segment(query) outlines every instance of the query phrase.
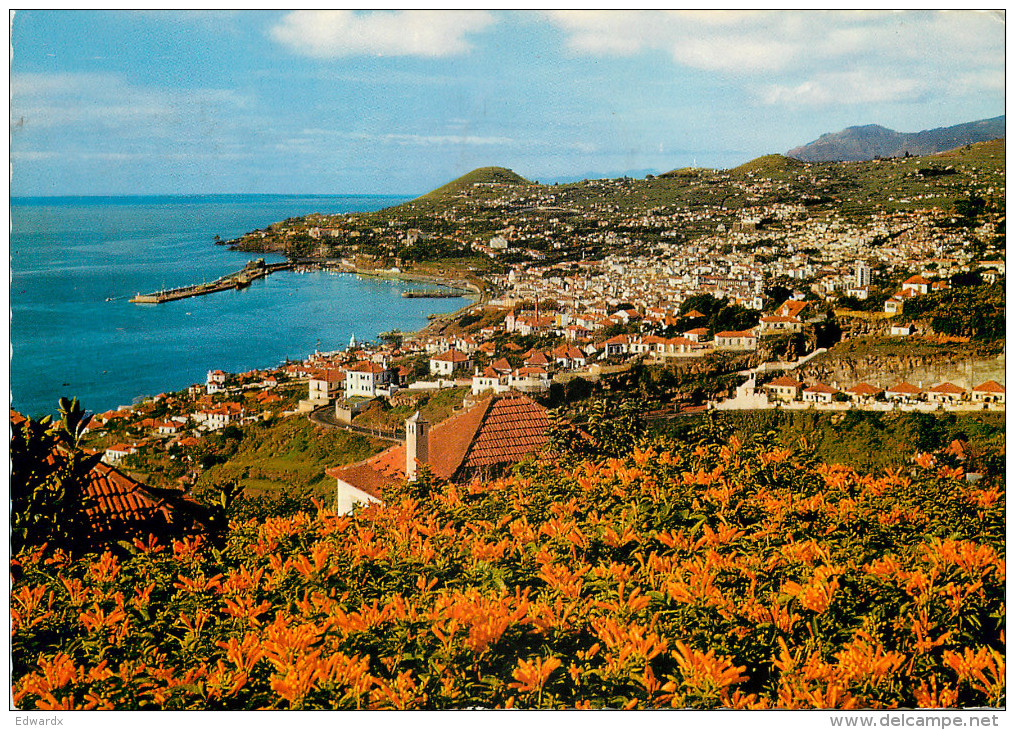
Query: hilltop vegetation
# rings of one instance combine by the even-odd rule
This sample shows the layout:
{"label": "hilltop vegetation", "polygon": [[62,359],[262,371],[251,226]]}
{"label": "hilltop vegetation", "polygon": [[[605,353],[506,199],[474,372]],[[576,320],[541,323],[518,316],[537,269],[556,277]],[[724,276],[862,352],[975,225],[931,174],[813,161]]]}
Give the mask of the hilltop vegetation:
{"label": "hilltop vegetation", "polygon": [[476,185],[525,185],[530,183],[526,179],[509,169],[500,167],[483,167],[472,171],[422,196],[416,200],[445,200],[463,192]]}
{"label": "hilltop vegetation", "polygon": [[425,479],[386,494],[387,504],[337,518],[328,509],[235,521],[221,550],[188,539],[167,545],[137,542],[132,556],[93,555],[75,559],[59,552],[23,552],[12,562],[11,635],[14,704],[21,708],[213,709],[310,708],[626,707],[751,708],[1004,706],[1004,488],[999,482],[968,483],[950,454],[920,454],[910,469],[870,475],[818,463],[808,451],[780,448],[764,435],[741,440],[708,423],[682,440],[640,438],[629,420],[605,413],[581,436],[562,426],[554,435],[555,451],[498,481],[457,486]]}

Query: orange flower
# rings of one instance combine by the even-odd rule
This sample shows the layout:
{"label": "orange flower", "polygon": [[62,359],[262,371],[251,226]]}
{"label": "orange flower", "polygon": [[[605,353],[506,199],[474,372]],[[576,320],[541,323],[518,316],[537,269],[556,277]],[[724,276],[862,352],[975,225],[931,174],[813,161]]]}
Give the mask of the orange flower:
{"label": "orange flower", "polygon": [[555,669],[561,666],[561,661],[555,657],[550,657],[544,662],[542,657],[537,657],[531,661],[519,659],[516,669],[512,672],[512,676],[516,681],[508,684],[508,687],[515,689],[525,694],[536,692],[541,694],[546,682]]}
{"label": "orange flower", "polygon": [[715,656],[714,649],[704,653],[690,647],[678,640],[675,643],[675,650],[671,654],[676,661],[682,676],[682,685],[702,695],[717,694],[721,697],[727,697],[731,686],[748,680],[744,666],[736,667],[727,658]]}

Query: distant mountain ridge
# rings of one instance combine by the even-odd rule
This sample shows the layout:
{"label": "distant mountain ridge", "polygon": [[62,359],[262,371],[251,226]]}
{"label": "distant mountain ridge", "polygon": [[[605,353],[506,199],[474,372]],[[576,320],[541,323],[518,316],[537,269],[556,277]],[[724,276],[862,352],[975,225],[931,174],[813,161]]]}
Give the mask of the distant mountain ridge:
{"label": "distant mountain ridge", "polygon": [[839,132],[825,134],[811,143],[788,150],[786,156],[808,162],[837,161],[861,161],[884,157],[904,156],[907,152],[912,155],[927,155],[954,149],[966,145],[1005,137],[1005,115],[998,117],[912,133],[901,133],[876,124],[849,127]]}

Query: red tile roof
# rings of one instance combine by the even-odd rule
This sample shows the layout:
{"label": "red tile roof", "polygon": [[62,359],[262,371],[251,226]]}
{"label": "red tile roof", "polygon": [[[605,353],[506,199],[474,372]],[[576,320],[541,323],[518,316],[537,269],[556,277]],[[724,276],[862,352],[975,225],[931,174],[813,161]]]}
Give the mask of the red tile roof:
{"label": "red tile roof", "polygon": [[[109,545],[121,540],[145,539],[150,533],[163,540],[193,534],[210,532],[210,511],[198,502],[176,491],[149,487],[134,480],[113,467],[101,462],[97,456],[84,455],[85,473],[81,506],[84,513],[87,533],[75,537],[92,546]],[[51,465],[65,462],[69,455],[67,447],[54,441],[53,447],[46,461]],[[25,418],[12,411],[11,422],[16,425],[25,422]]]}
{"label": "red tile roof", "polygon": [[911,384],[904,382],[898,384],[887,389],[887,392],[905,394],[919,394],[923,392],[921,389]]}
{"label": "red tile roof", "polygon": [[858,383],[858,384],[846,390],[846,392],[862,396],[873,396],[882,391],[866,383]]}
{"label": "red tile roof", "polygon": [[1005,391],[1004,386],[992,380],[990,380],[976,387],[972,390],[979,392],[1004,393]]}
{"label": "red tile roof", "polygon": [[723,331],[715,333],[716,338],[722,337],[729,338],[741,338],[745,337],[756,338],[755,332],[749,330],[743,331]]}
{"label": "red tile roof", "polygon": [[946,381],[930,388],[928,392],[932,393],[953,394],[961,394],[966,393],[964,389],[951,383]]}
{"label": "red tile roof", "polygon": [[462,463],[462,469],[470,469],[503,463],[517,463],[541,448],[547,443],[550,424],[545,409],[524,396],[501,397],[493,401]]}
{"label": "red tile roof", "polygon": [[803,388],[803,383],[795,380],[786,375],[782,375],[766,384],[770,386]]}
{"label": "red tile roof", "polygon": [[817,383],[814,385],[806,388],[804,392],[828,394],[834,394],[840,392],[836,389],[822,383]]}
{"label": "red tile roof", "polygon": [[[526,397],[518,394],[508,394],[503,396],[487,398],[474,407],[433,427],[429,434],[429,464],[432,471],[439,478],[450,480],[476,469],[502,463],[516,463],[541,448],[548,439],[549,422],[545,409]],[[327,475],[343,481],[378,499],[383,499],[383,489],[405,479],[406,446],[398,445],[360,462],[325,470]]]}
{"label": "red tile roof", "polygon": [[468,355],[457,350],[451,349],[439,355],[433,356],[432,360],[455,363],[467,362],[470,359]]}
{"label": "red tile roof", "polygon": [[385,369],[379,364],[367,361],[360,361],[349,368],[350,371],[357,372],[380,374]]}

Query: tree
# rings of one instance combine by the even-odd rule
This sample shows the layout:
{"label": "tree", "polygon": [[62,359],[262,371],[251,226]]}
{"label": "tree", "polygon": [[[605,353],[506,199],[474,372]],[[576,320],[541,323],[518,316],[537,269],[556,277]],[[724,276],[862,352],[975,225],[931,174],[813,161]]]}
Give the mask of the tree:
{"label": "tree", "polygon": [[76,447],[83,425],[83,416],[75,400],[60,399],[61,420],[54,424],[48,416],[38,421],[26,419],[17,423],[12,421],[11,456],[11,548],[14,553],[25,547],[36,547],[44,544],[65,549],[72,549],[85,533],[85,488],[88,473],[93,465]]}

